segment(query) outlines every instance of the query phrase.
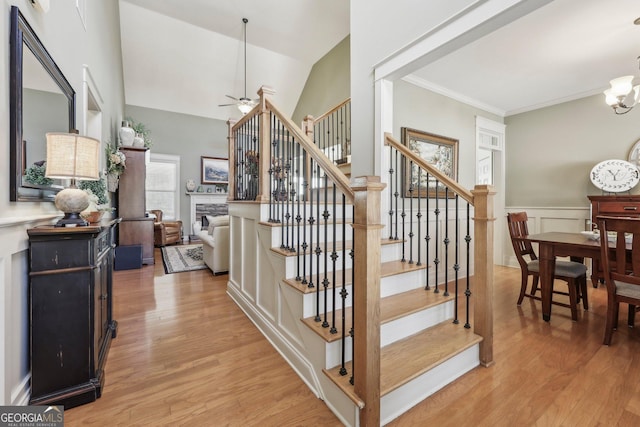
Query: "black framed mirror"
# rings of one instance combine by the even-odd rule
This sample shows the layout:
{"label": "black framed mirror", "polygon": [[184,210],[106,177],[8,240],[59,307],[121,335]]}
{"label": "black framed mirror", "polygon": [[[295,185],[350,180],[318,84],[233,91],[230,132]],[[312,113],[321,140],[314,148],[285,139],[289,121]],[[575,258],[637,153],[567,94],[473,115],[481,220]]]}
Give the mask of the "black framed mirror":
{"label": "black framed mirror", "polygon": [[17,7],[13,5],[11,9],[10,46],[10,201],[53,201],[56,193],[63,188],[60,182],[48,182],[40,176],[38,167],[46,158],[46,132],[69,132],[75,128],[75,92],[53,59]]}

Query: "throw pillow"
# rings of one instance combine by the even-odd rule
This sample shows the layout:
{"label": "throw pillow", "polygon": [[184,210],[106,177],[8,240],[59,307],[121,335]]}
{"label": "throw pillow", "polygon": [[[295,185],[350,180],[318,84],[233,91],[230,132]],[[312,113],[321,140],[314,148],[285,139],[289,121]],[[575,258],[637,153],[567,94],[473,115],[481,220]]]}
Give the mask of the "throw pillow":
{"label": "throw pillow", "polygon": [[229,224],[229,216],[227,215],[223,215],[221,216],[217,216],[212,218],[212,219],[209,224],[214,224],[214,226],[228,226]]}
{"label": "throw pillow", "polygon": [[213,216],[208,215],[204,215],[203,218],[204,222],[205,220],[207,224],[206,228],[207,232],[208,235],[212,235],[214,225],[213,227],[212,222]]}

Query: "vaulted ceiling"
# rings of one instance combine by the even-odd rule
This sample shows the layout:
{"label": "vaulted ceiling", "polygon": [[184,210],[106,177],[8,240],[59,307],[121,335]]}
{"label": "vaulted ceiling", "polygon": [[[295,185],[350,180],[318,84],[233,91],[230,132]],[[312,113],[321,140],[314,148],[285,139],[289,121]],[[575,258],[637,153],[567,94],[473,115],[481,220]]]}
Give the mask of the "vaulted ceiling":
{"label": "vaulted ceiling", "polygon": [[[128,104],[225,120],[240,115],[235,107],[217,107],[232,101],[224,95],[244,96],[243,16],[247,18],[247,96],[253,98],[258,87],[265,85],[275,88],[277,103],[287,112],[293,112],[313,64],[349,34],[349,2],[345,0],[215,0],[120,0],[122,42],[126,100]],[[609,79],[628,74],[638,74],[637,58],[640,53],[640,27],[632,22],[640,16],[640,0],[555,0],[519,19],[414,72],[407,79],[417,84],[486,109],[501,115],[508,115],[599,93],[607,87]]]}

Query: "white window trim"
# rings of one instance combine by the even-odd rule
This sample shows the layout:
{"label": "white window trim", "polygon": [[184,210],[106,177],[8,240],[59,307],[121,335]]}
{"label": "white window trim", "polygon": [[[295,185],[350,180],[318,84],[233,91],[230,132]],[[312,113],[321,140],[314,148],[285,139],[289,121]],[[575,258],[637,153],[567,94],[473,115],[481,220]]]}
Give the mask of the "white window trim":
{"label": "white window trim", "polygon": [[176,165],[176,192],[174,200],[175,200],[175,211],[179,220],[180,210],[180,165],[181,159],[179,155],[162,154],[151,152],[149,158],[151,162],[164,163],[172,163]]}

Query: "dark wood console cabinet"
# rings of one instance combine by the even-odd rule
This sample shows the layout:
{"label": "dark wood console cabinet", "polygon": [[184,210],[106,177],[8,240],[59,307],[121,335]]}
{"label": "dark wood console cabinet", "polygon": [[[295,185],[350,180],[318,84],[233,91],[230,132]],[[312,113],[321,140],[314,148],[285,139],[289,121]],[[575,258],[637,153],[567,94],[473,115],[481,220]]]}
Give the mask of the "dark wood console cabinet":
{"label": "dark wood console cabinet", "polygon": [[591,212],[592,230],[597,229],[597,215],[640,217],[640,196],[624,195],[601,195],[599,196],[587,196],[591,203]]}
{"label": "dark wood console cabinet", "polygon": [[[591,203],[591,218],[592,230],[597,230],[597,216],[601,215],[627,217],[640,217],[640,196],[624,195],[601,195],[597,196],[587,196]],[[597,282],[604,283],[604,279],[602,269],[598,261],[594,260],[592,266],[593,275],[592,278],[594,286],[597,286]]]}
{"label": "dark wood console cabinet", "polygon": [[154,219],[146,214],[146,157],[147,148],[125,147],[119,147],[126,157],[126,169],[120,176],[118,192],[118,215],[123,219],[119,230],[118,245],[142,245],[142,264],[154,264]]}
{"label": "dark wood console cabinet", "polygon": [[112,317],[112,279],[115,231],[120,219],[112,219],[83,227],[62,227],[44,226],[26,230],[29,236],[30,322],[31,405],[62,405],[69,408],[93,401],[100,397],[105,379],[104,367],[112,338],[116,337],[117,323]]}

